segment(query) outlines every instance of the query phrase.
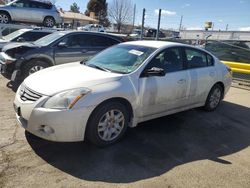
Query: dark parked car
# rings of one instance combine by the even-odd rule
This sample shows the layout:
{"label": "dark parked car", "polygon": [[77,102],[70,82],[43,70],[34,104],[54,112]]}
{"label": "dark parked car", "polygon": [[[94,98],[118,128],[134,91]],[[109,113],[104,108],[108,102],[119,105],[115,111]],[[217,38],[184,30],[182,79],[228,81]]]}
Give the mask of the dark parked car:
{"label": "dark parked car", "polygon": [[[148,29],[146,32],[146,37],[156,37],[157,33],[157,30],[155,29]],[[165,38],[166,37],[164,33],[161,31],[159,31],[159,38]]]}
{"label": "dark parked car", "polygon": [[71,62],[84,61],[88,60],[88,59],[104,49],[111,46],[126,41],[121,37],[117,36],[108,34],[94,32],[66,31],[58,31],[43,38],[33,43],[13,44],[7,45],[2,49],[2,53],[0,55],[0,66],[1,72],[8,72],[12,73],[11,81],[14,81],[18,77],[24,78],[35,72],[48,67],[52,66]]}
{"label": "dark parked car", "polygon": [[39,39],[56,31],[57,30],[43,29],[20,29],[10,34],[5,36],[0,39],[0,51],[1,51],[4,45],[15,42],[31,42],[35,41]]}

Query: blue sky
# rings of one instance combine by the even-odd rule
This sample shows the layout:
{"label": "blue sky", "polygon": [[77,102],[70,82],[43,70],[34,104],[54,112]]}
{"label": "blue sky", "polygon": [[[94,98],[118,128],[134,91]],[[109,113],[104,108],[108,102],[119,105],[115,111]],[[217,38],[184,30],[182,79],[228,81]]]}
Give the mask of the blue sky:
{"label": "blue sky", "polygon": [[[156,28],[157,24],[157,10],[161,7],[163,16],[162,15],[161,28],[170,28],[177,29],[179,26],[181,15],[183,15],[183,26],[188,29],[200,29],[204,27],[204,21],[210,21],[214,22],[214,29],[216,30],[220,29],[225,30],[227,23],[229,30],[250,30],[250,0],[208,0],[204,1],[192,0],[131,0],[132,4],[136,4],[137,8],[136,15],[136,24],[141,24],[141,20],[142,10],[144,7],[146,10],[146,18],[145,25]],[[81,12],[85,12],[88,0],[57,0],[56,5],[63,8],[65,10],[69,10],[70,5],[75,2],[80,6]],[[112,2],[112,0],[108,0],[108,4]]]}

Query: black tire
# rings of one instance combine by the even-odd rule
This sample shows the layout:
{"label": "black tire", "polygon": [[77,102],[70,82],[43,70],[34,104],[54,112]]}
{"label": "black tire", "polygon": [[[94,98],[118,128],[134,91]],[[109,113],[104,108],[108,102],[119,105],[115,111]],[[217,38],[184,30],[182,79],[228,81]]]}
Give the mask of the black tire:
{"label": "black tire", "polygon": [[[127,129],[129,120],[129,113],[127,109],[123,104],[116,102],[108,102],[96,108],[94,111],[91,115],[88,122],[86,130],[86,138],[92,143],[100,147],[102,147],[110,145],[120,140],[125,133]],[[103,130],[103,136],[102,134],[100,130],[98,131],[99,124],[105,117],[107,113],[112,111],[112,110],[121,112],[125,121],[122,123],[123,127],[118,129],[117,129],[115,125],[111,126],[112,122],[108,126],[108,120],[105,126],[103,126],[103,128],[105,127],[105,130]],[[112,133],[111,129],[118,131],[121,131],[111,140],[103,140],[105,139],[101,137],[104,136],[106,131],[110,132],[111,131]],[[116,133],[113,132],[111,135],[115,136]],[[112,123],[115,124],[115,120]],[[115,114],[118,115],[118,114],[119,113]]]}
{"label": "black tire", "polygon": [[11,18],[9,14],[4,12],[0,12],[0,23],[3,24],[7,24],[11,22]]}
{"label": "black tire", "polygon": [[22,71],[23,78],[25,78],[34,73],[38,71],[46,68],[49,67],[49,64],[46,62],[42,60],[38,60],[34,59],[35,60],[32,60],[28,62],[23,66]]}
{"label": "black tire", "polygon": [[213,111],[218,107],[220,103],[223,98],[224,92],[222,86],[218,84],[217,84],[215,85],[214,85],[210,91],[205,103],[204,110],[209,111]]}
{"label": "black tire", "polygon": [[45,17],[45,18],[43,22],[43,24],[46,28],[47,27],[51,28],[55,26],[55,19],[53,17],[49,16]]}

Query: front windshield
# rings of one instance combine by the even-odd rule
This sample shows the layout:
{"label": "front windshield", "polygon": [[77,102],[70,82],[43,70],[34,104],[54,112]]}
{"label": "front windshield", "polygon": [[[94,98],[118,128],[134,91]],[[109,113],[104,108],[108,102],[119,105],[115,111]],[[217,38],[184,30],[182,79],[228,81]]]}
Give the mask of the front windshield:
{"label": "front windshield", "polygon": [[60,38],[66,34],[66,33],[59,32],[55,32],[55,33],[50,34],[34,42],[35,45],[42,46],[46,46],[52,43]]}
{"label": "front windshield", "polygon": [[10,34],[3,37],[4,40],[10,41],[17,37],[21,35],[27,31],[29,30],[24,30],[20,29],[22,30],[18,30],[14,32],[10,33]]}
{"label": "front windshield", "polygon": [[125,74],[129,73],[135,70],[157,49],[154,48],[142,46],[133,45],[125,44],[121,44],[123,45],[118,45],[107,49],[97,55],[87,62],[86,65],[94,67],[98,67],[114,72]]}

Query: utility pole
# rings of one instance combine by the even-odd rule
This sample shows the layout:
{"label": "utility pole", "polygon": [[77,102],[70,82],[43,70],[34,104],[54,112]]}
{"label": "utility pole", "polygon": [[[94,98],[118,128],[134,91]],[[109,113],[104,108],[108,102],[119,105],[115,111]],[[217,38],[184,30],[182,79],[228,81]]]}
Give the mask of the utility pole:
{"label": "utility pole", "polygon": [[141,41],[143,39],[144,29],[145,15],[146,10],[144,7],[143,11],[142,20],[141,33]]}
{"label": "utility pole", "polygon": [[135,23],[136,9],[136,4],[134,4],[134,8],[133,19],[133,27],[132,27],[134,30]]}
{"label": "utility pole", "polygon": [[179,28],[179,32],[182,28],[183,15],[181,15],[180,23]]}
{"label": "utility pole", "polygon": [[161,11],[163,10],[159,9],[158,23],[157,32],[156,36],[156,40],[159,40],[159,33],[160,29],[161,15]]}

